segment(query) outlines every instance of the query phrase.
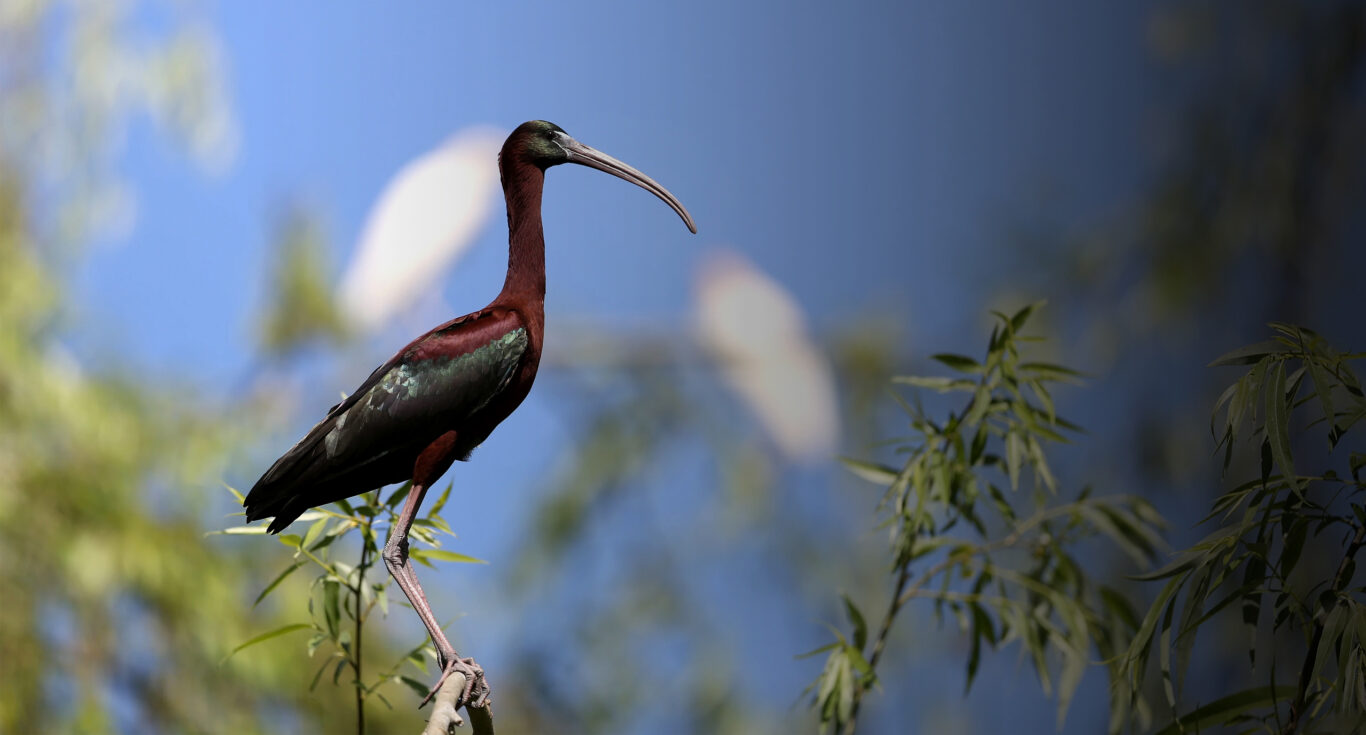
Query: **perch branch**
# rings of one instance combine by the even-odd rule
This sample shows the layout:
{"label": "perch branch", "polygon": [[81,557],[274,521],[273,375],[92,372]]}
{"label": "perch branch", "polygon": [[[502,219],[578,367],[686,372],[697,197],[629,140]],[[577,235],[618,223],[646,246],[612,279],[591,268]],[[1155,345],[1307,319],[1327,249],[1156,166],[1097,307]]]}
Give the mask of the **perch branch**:
{"label": "perch branch", "polygon": [[[459,699],[465,688],[466,678],[462,672],[454,671],[445,680],[433,700],[433,710],[422,735],[454,735],[464,722],[458,710]],[[465,710],[471,722],[473,735],[494,735],[494,728],[490,703],[480,707],[465,706]]]}

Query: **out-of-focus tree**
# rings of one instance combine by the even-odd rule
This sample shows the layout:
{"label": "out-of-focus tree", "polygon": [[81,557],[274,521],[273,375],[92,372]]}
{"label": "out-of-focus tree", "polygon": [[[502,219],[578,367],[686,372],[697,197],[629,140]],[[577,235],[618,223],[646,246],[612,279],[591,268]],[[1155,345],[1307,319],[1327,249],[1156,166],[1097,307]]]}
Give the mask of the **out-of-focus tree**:
{"label": "out-of-focus tree", "polygon": [[[1146,31],[1150,49],[1166,84],[1152,111],[1147,144],[1157,153],[1156,174],[1138,203],[1103,222],[1068,223],[1065,233],[1083,232],[1078,238],[1043,236],[1021,251],[1020,269],[1009,271],[1013,288],[1041,287],[1091,307],[1087,312],[1113,335],[1120,318],[1124,333],[1146,335],[1174,329],[1173,338],[1204,338],[1210,325],[1233,325],[1250,335],[1269,319],[1304,321],[1331,303],[1315,285],[1356,248],[1366,217],[1356,204],[1366,192],[1366,142],[1359,133],[1366,121],[1366,98],[1360,87],[1366,68],[1366,18],[1359,3],[1344,1],[1309,3],[1262,0],[1236,6],[1213,3],[1167,3],[1154,8]],[[1113,336],[1103,347],[1117,349]]]}
{"label": "out-of-focus tree", "polygon": [[[1366,590],[1354,583],[1357,557],[1366,540],[1366,484],[1360,475],[1366,460],[1359,434],[1353,431],[1366,416],[1366,396],[1352,364],[1363,355],[1340,353],[1311,330],[1274,323],[1275,339],[1230,352],[1214,364],[1249,366],[1215,403],[1210,425],[1224,450],[1224,467],[1234,485],[1217,499],[1203,523],[1210,533],[1144,579],[1164,582],[1121,662],[1124,694],[1141,692],[1155,652],[1166,702],[1175,717],[1163,734],[1238,726],[1246,732],[1357,732],[1366,708]],[[1198,634],[1230,630],[1235,611],[1240,613],[1252,676],[1229,677],[1193,697],[1186,695]],[[1293,446],[1304,425],[1323,433],[1333,456],[1328,469],[1310,468],[1302,455],[1297,462]],[[1258,448],[1256,453],[1235,453],[1235,445],[1245,442]]]}
{"label": "out-of-focus tree", "polygon": [[294,206],[280,216],[276,225],[275,259],[269,293],[274,301],[265,306],[259,339],[264,355],[278,358],[315,342],[334,345],[344,343],[349,333],[344,318],[337,308],[329,278],[328,243],[320,218],[310,210],[301,206]]}
{"label": "out-of-focus tree", "polygon": [[1119,684],[1123,674],[1117,658],[1137,627],[1133,603],[1081,561],[1088,539],[1098,536],[1146,567],[1162,548],[1161,520],[1147,501],[1084,488],[1075,493],[1059,489],[1046,448],[1079,428],[1057,415],[1051,385],[1077,381],[1079,374],[1070,368],[1029,359],[1023,330],[1035,306],[1027,307],[1010,316],[999,314],[983,361],[957,354],[937,354],[934,359],[958,373],[950,377],[901,376],[895,382],[942,393],[965,395],[963,407],[941,418],[925,409],[919,396],[901,401],[910,422],[911,438],[898,441],[899,465],[846,459],[854,474],[885,488],[875,513],[889,540],[893,586],[888,605],[880,617],[867,616],[849,595],[842,595],[851,630],[835,630],[836,640],[811,653],[827,653],[821,674],[808,690],[822,724],[849,735],[855,732],[863,696],[879,682],[877,669],[900,611],[917,600],[933,601],[937,619],[948,611],[971,643],[966,669],[967,686],[971,688],[984,653],[1016,644],[1032,663],[1045,695],[1057,696],[1060,726],[1090,661],[1105,661],[1111,681],[1111,732],[1118,732],[1132,716],[1146,720],[1146,704],[1133,703]]}
{"label": "out-of-focus tree", "polygon": [[[223,662],[232,648],[260,631],[298,618],[307,593],[300,585],[281,588],[282,605],[253,610],[249,601],[271,572],[260,549],[229,545],[203,535],[205,513],[224,463],[247,438],[259,405],[230,408],[204,402],[186,385],[148,375],[135,365],[78,360],[63,348],[61,337],[74,312],[60,279],[91,239],[111,239],[134,224],[135,192],[119,175],[117,164],[126,127],[148,121],[209,169],[231,163],[234,135],[213,36],[185,5],[123,2],[34,2],[0,3],[0,591],[0,732],[243,732],[336,730],[336,723],[351,723],[350,691],[328,687],[315,697],[281,695],[311,675],[310,662],[260,648]],[[168,14],[167,31],[147,34],[130,20],[135,13]],[[376,723],[392,723],[393,713],[375,712]],[[387,648],[380,635],[370,645]]]}
{"label": "out-of-focus tree", "polygon": [[[1174,535],[1188,538],[1220,487],[1204,407],[1216,402],[1219,375],[1196,368],[1233,345],[1253,340],[1267,320],[1313,324],[1338,344],[1359,343],[1366,335],[1354,303],[1355,278],[1363,265],[1366,216],[1358,204],[1366,194],[1366,142],[1359,132],[1366,126],[1366,12],[1358,2],[1300,3],[1268,0],[1243,4],[1169,3],[1154,7],[1145,33],[1165,84],[1148,115],[1159,158],[1148,187],[1116,216],[1099,222],[1067,223],[1064,231],[1083,235],[1033,238],[1042,247],[1027,247],[1004,289],[1049,295],[1061,333],[1079,336],[1068,344],[1069,360],[1106,375],[1112,388],[1096,402],[1121,419],[1093,454],[1093,463],[1152,498],[1173,522]],[[1185,715],[1229,692],[1269,691],[1271,655],[1248,659],[1248,633],[1237,626],[1208,626],[1195,650],[1179,609],[1167,651],[1192,661],[1186,691],[1169,690],[1152,670],[1143,682],[1149,700]],[[1344,549],[1310,543],[1285,580],[1271,580],[1295,591],[1330,579]],[[1308,641],[1286,633],[1280,628],[1277,671],[1303,659]],[[1260,443],[1234,448],[1234,467],[1256,466]],[[1317,462],[1325,448],[1293,431],[1296,452]],[[1201,578],[1195,578],[1193,599],[1202,600]]]}

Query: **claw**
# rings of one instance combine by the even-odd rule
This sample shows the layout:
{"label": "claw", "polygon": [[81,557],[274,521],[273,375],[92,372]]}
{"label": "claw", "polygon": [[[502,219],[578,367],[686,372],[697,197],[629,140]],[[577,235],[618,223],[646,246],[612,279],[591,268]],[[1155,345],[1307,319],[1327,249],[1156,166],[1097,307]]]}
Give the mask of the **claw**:
{"label": "claw", "polygon": [[482,707],[488,705],[490,690],[483,669],[471,658],[460,659],[454,658],[444,666],[441,676],[418,707],[423,707],[435,696],[451,673],[459,671],[465,677],[465,687],[454,705],[457,710],[463,706]]}

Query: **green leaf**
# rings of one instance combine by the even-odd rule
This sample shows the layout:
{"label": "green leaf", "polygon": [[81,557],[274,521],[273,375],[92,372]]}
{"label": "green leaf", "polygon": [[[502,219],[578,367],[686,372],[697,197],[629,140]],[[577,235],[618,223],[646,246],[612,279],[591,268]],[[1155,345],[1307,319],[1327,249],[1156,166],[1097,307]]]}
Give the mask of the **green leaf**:
{"label": "green leaf", "polygon": [[1330,448],[1335,443],[1336,415],[1332,397],[1332,391],[1333,383],[1328,372],[1318,359],[1310,357],[1305,360],[1318,398],[1329,430]]}
{"label": "green leaf", "polygon": [[841,597],[844,603],[847,616],[853,628],[853,646],[860,651],[865,647],[867,636],[867,627],[864,617],[857,607],[852,601],[847,594],[842,594]]}
{"label": "green leaf", "polygon": [[1124,658],[1125,667],[1129,670],[1128,679],[1131,686],[1136,688],[1142,683],[1148,652],[1159,618],[1178,591],[1183,580],[1179,577],[1169,580],[1153,603],[1131,641]]}
{"label": "green leaf", "polygon": [[356,512],[347,499],[342,499],[335,502],[334,505],[338,507],[345,516],[352,517],[356,516]]}
{"label": "green leaf", "polygon": [[233,649],[220,663],[225,662],[234,655],[244,649],[262,642],[299,630],[308,629],[312,629],[313,625],[302,623],[296,623],[283,626],[266,632],[252,638]]}
{"label": "green leaf", "polygon": [[449,482],[446,487],[438,497],[427,514],[428,517],[434,517],[443,509],[448,500],[453,487],[453,482]]}
{"label": "green leaf", "polygon": [[411,482],[405,482],[393,491],[384,503],[385,507],[394,508],[405,499],[411,490]]}
{"label": "green leaf", "polygon": [[949,353],[939,353],[931,356],[932,359],[937,361],[956,371],[967,373],[980,374],[985,373],[985,368],[973,358],[967,356]]}
{"label": "green leaf", "polygon": [[842,639],[841,639],[800,654],[796,654],[795,658],[800,659],[812,657],[839,647],[845,645]]}
{"label": "green leaf", "polygon": [[1131,575],[1127,578],[1137,581],[1154,581],[1186,572],[1197,565],[1209,552],[1205,549],[1193,547],[1189,550],[1182,553],[1175,559],[1159,569],[1143,574]]}
{"label": "green leaf", "polygon": [[849,645],[845,645],[843,650],[846,658],[852,670],[858,671],[860,675],[859,682],[860,689],[865,689],[872,685],[875,681],[875,673],[871,666],[864,657],[861,651],[853,646]]}
{"label": "green leaf", "polygon": [[1100,591],[1102,605],[1129,628],[1135,630],[1139,627],[1140,623],[1132,603],[1127,596],[1115,589],[1107,586],[1101,586]]}
{"label": "green leaf", "polygon": [[1210,363],[1208,367],[1240,365],[1253,364],[1270,355],[1278,354],[1284,351],[1284,346],[1275,341],[1267,341],[1239,348],[1224,354]]}
{"label": "green leaf", "polygon": [[234,497],[239,505],[243,504],[245,502],[245,498],[241,492],[226,483],[222,483],[222,486],[230,492]]}
{"label": "green leaf", "polygon": [[323,531],[330,521],[329,517],[325,515],[312,523],[308,529],[299,545],[301,548],[309,548]]}
{"label": "green leaf", "polygon": [[897,376],[892,379],[893,383],[905,384],[936,391],[941,393],[953,391],[972,391],[977,384],[970,380],[942,377],[920,376]]}
{"label": "green leaf", "polygon": [[1338,647],[1338,641],[1342,637],[1350,618],[1350,612],[1348,604],[1338,604],[1331,592],[1325,591],[1322,596],[1328,603],[1323,605],[1326,614],[1323,623],[1323,630],[1316,654],[1315,665],[1312,671],[1312,677],[1317,679],[1324,664],[1329,658],[1329,654]]}
{"label": "green leaf", "polygon": [[418,697],[425,697],[429,690],[428,686],[417,680],[411,677],[400,675],[394,678],[411,689]]}
{"label": "green leaf", "polygon": [[1022,328],[1034,311],[1046,304],[1046,300],[1039,300],[1024,307],[1014,314],[1009,320],[1009,324],[1012,332],[1018,333]]}
{"label": "green leaf", "polygon": [[984,425],[979,425],[974,435],[970,450],[969,461],[969,465],[976,465],[982,457],[989,437],[988,427]]}
{"label": "green leaf", "polygon": [[993,483],[987,483],[988,493],[992,500],[995,507],[1005,520],[1014,523],[1017,519],[1017,514],[1002,491]]}
{"label": "green leaf", "polygon": [[318,647],[327,640],[327,635],[321,632],[316,632],[314,636],[311,637],[307,645],[307,653],[310,658],[314,656]]}
{"label": "green leaf", "polygon": [[967,426],[975,426],[979,425],[991,409],[993,404],[991,390],[985,385],[979,385],[975,390],[974,400],[961,422]]}
{"label": "green leaf", "polygon": [[233,535],[265,535],[267,532],[267,525],[259,525],[255,526],[236,526],[224,529],[215,533]]}
{"label": "green leaf", "polygon": [[1032,434],[1026,438],[1027,451],[1032,462],[1036,482],[1041,482],[1052,492],[1057,493],[1057,485],[1056,480],[1052,474],[1041,446]]}
{"label": "green leaf", "polygon": [[1352,475],[1352,479],[1361,483],[1361,473],[1362,467],[1366,467],[1366,452],[1352,452],[1352,454],[1348,455],[1347,462],[1350,467]]}
{"label": "green leaf", "polygon": [[437,531],[453,537],[456,535],[445,520],[439,516],[429,513],[423,521],[428,524]]}
{"label": "green leaf", "polygon": [[1286,480],[1298,494],[1303,495],[1303,481],[1295,475],[1290,445],[1285,368],[1284,362],[1277,362],[1271,365],[1265,388],[1266,414],[1266,434],[1271,447],[1271,452],[1282,473]]}
{"label": "green leaf", "polygon": [[1100,505],[1078,504],[1077,510],[1084,516],[1099,530],[1107,536],[1140,567],[1147,566],[1156,554],[1154,540],[1144,533],[1140,525],[1135,523],[1121,512]]}
{"label": "green leaf", "polygon": [[937,550],[947,545],[956,544],[961,548],[971,548],[960,539],[943,535],[936,535],[931,537],[917,536],[912,540],[910,559],[913,560]]}
{"label": "green leaf", "polygon": [[1083,373],[1061,365],[1039,362],[1026,362],[1018,366],[1021,371],[1032,373],[1041,380],[1056,382],[1078,383],[1087,376]]}
{"label": "green leaf", "polygon": [[1176,735],[1209,731],[1214,727],[1230,723],[1245,713],[1259,708],[1270,707],[1277,702],[1294,697],[1296,692],[1295,687],[1282,686],[1278,687],[1257,687],[1224,697],[1199,708],[1182,717],[1163,728],[1157,735]]}
{"label": "green leaf", "polygon": [[1009,480],[1012,490],[1018,490],[1020,469],[1023,459],[1024,446],[1017,431],[1011,430],[1006,437],[1006,457]]}
{"label": "green leaf", "polygon": [[253,603],[253,608],[257,605],[277,587],[282,581],[307,562],[301,560],[295,562],[284,570],[260,592],[258,596]]}
{"label": "green leaf", "polygon": [[972,616],[972,638],[965,685],[965,693],[970,691],[979,667],[981,655],[981,642],[985,639],[994,647],[997,642],[997,638],[993,623],[990,617],[981,605],[975,602],[970,604]]}
{"label": "green leaf", "polygon": [[1244,595],[1242,609],[1242,620],[1249,630],[1250,641],[1248,651],[1251,665],[1255,666],[1257,629],[1259,620],[1263,593],[1262,586],[1265,582],[1267,566],[1262,556],[1255,554],[1250,554],[1247,559],[1243,581],[1243,587],[1250,590]]}
{"label": "green leaf", "polygon": [[1289,532],[1285,534],[1280,563],[1281,574],[1282,578],[1289,578],[1301,554],[1307,535],[1309,524],[1305,519],[1291,523]]}
{"label": "green leaf", "polygon": [[463,554],[446,550],[434,549],[429,550],[419,549],[414,549],[409,553],[412,557],[425,563],[429,560],[463,563],[471,563],[484,564],[488,563],[487,561]]}
{"label": "green leaf", "polygon": [[323,587],[324,591],[323,608],[327,632],[334,640],[339,636],[340,614],[340,601],[339,597],[340,585],[333,580],[324,580]]}
{"label": "green leaf", "polygon": [[860,478],[877,485],[888,486],[895,482],[899,474],[898,471],[884,465],[849,458],[841,457],[840,461],[851,473]]}
{"label": "green leaf", "polygon": [[373,598],[380,608],[382,615],[387,617],[389,610],[387,588],[384,584],[376,584],[372,587],[374,588]]}
{"label": "green leaf", "polygon": [[1161,625],[1161,633],[1158,645],[1159,655],[1159,669],[1165,697],[1169,706],[1175,709],[1177,705],[1175,686],[1171,663],[1171,649],[1172,623],[1176,600],[1174,597],[1166,606]]}

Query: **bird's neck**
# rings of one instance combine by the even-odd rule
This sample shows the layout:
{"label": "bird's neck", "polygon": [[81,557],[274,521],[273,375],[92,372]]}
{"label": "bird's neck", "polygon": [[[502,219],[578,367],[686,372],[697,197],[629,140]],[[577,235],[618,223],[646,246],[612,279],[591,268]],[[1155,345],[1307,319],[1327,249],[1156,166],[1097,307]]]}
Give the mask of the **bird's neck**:
{"label": "bird's neck", "polygon": [[502,178],[505,195],[509,230],[509,263],[505,282],[498,301],[520,301],[543,305],[546,285],[545,278],[544,241],[541,213],[544,172],[537,166],[515,159],[509,163],[503,162]]}

